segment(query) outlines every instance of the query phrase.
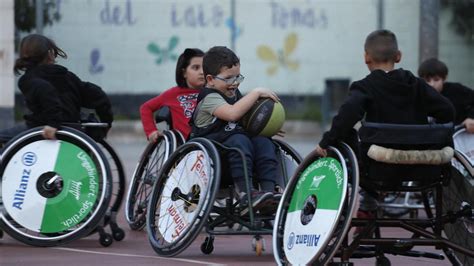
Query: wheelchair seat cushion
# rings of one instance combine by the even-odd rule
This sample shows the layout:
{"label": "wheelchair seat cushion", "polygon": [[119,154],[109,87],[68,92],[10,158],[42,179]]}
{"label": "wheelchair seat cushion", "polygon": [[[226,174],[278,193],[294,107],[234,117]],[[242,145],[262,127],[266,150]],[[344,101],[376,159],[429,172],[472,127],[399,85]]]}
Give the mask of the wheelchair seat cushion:
{"label": "wheelchair seat cushion", "polygon": [[369,158],[379,162],[383,162],[393,164],[416,164],[437,165],[446,163],[450,162],[454,155],[454,151],[452,147],[447,146],[440,150],[402,150],[386,148],[375,144],[370,146],[367,154]]}

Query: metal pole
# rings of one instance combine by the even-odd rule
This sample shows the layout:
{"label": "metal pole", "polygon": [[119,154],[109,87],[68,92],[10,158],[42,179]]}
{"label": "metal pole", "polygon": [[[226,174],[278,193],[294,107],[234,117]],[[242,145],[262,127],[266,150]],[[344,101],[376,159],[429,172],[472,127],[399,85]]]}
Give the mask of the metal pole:
{"label": "metal pole", "polygon": [[231,21],[232,25],[230,28],[231,40],[231,45],[230,43],[231,49],[231,50],[235,51],[236,31],[235,8],[235,0],[230,0],[230,1]]}
{"label": "metal pole", "polygon": [[419,53],[419,63],[420,63],[427,59],[438,56],[438,44],[439,40],[438,36],[439,32],[439,20],[440,0],[420,0],[420,18]]}
{"label": "metal pole", "polygon": [[384,27],[384,0],[378,0],[377,5],[377,29],[383,29]]}
{"label": "metal pole", "polygon": [[0,129],[5,129],[13,126],[14,122],[14,76],[12,71],[14,63],[14,0],[2,0],[0,7],[0,36],[3,36],[0,39],[0,111]]}
{"label": "metal pole", "polygon": [[37,0],[35,1],[36,5],[35,12],[36,32],[38,34],[43,34],[44,22],[43,11],[44,13],[44,0]]}

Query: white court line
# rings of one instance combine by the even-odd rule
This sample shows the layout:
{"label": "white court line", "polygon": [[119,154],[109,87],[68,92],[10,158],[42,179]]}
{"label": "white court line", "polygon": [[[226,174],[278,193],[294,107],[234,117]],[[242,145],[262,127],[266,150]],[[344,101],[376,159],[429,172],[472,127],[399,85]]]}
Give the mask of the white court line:
{"label": "white court line", "polygon": [[78,249],[69,248],[55,247],[54,247],[50,249],[54,249],[67,251],[83,253],[97,254],[102,255],[118,256],[127,257],[133,257],[146,258],[164,260],[169,260],[185,262],[199,264],[217,266],[222,266],[226,264],[220,264],[201,261],[187,259],[173,258],[160,257],[156,256],[141,255],[133,254],[119,253],[101,252]]}

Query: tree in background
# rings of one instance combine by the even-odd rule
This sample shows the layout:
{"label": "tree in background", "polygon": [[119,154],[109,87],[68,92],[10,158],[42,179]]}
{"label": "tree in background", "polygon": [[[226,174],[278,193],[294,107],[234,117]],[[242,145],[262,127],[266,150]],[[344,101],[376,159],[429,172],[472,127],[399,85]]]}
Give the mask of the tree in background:
{"label": "tree in background", "polygon": [[451,22],[456,32],[462,35],[467,39],[470,44],[474,43],[474,0],[442,0],[443,7],[447,7],[452,8],[453,16]]}
{"label": "tree in background", "polygon": [[[14,0],[15,22],[15,50],[17,50],[19,43],[20,36],[20,32],[24,32],[29,33],[36,29],[36,6],[37,0]],[[39,0],[43,2],[43,26],[51,25],[55,22],[60,20],[59,6],[60,0]]]}

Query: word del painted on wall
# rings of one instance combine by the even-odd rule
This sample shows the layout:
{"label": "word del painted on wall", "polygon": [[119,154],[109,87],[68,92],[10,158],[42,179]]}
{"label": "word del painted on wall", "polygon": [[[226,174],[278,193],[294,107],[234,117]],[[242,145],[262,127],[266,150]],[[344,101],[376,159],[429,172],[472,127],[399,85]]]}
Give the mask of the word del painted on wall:
{"label": "word del painted on wall", "polygon": [[291,7],[286,7],[282,4],[277,3],[272,1],[270,4],[271,10],[272,12],[271,25],[276,28],[282,28],[284,29],[289,27],[298,28],[296,27],[305,28],[327,28],[328,24],[328,19],[326,13],[324,9],[317,11],[312,7],[307,8]]}
{"label": "word del painted on wall", "polygon": [[100,20],[103,24],[107,24],[119,26],[124,25],[133,25],[138,21],[133,15],[133,10],[131,0],[126,0],[125,3],[120,3],[116,1],[104,0],[104,6],[100,12]]}
{"label": "word del painted on wall", "polygon": [[224,11],[222,7],[218,5],[213,5],[209,7],[211,8],[206,8],[201,4],[186,6],[187,5],[173,3],[171,9],[171,25],[174,27],[199,27],[203,28],[210,27],[217,27],[221,26],[224,22]]}

